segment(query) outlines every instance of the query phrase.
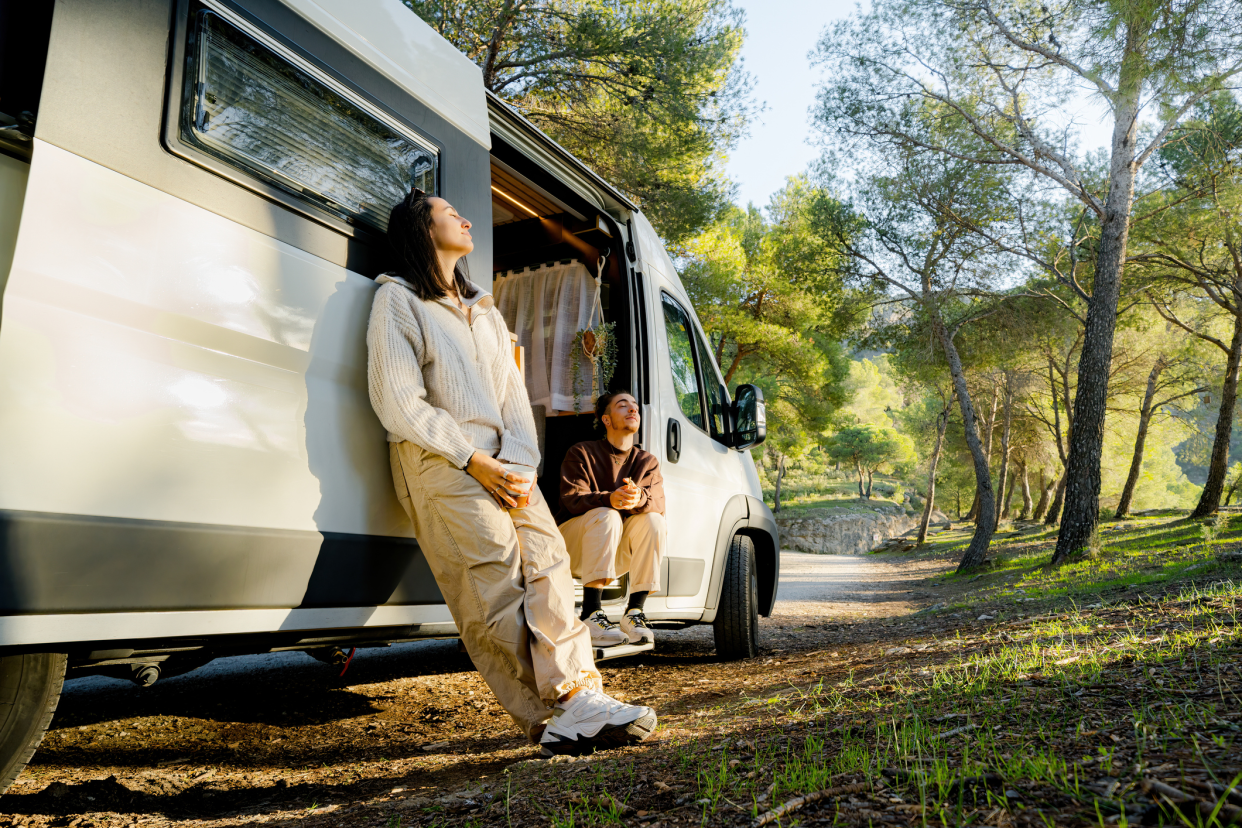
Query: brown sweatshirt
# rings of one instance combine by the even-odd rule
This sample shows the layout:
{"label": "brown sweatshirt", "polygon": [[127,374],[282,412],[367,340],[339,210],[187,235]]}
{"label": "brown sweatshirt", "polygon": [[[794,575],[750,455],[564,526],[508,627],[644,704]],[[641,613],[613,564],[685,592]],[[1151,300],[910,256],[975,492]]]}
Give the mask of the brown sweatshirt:
{"label": "brown sweatshirt", "polygon": [[557,515],[558,524],[599,507],[612,507],[609,499],[612,492],[624,486],[624,478],[630,478],[644,493],[638,507],[621,513],[626,516],[650,512],[664,513],[665,503],[662,478],[657,457],[635,446],[625,453],[617,451],[607,439],[578,443],[569,450],[561,466],[560,509]]}

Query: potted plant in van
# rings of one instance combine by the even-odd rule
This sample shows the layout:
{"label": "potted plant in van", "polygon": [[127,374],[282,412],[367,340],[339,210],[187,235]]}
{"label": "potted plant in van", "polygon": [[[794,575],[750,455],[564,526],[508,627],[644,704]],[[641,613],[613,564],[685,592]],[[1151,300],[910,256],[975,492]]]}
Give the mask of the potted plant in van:
{"label": "potted plant in van", "polygon": [[590,371],[590,382],[587,392],[593,398],[604,391],[611,380],[617,363],[617,350],[614,321],[585,328],[577,332],[571,344],[569,358],[572,365],[572,373],[571,382],[574,393],[574,412],[580,414],[583,392],[581,382],[581,373],[582,363],[586,361]]}

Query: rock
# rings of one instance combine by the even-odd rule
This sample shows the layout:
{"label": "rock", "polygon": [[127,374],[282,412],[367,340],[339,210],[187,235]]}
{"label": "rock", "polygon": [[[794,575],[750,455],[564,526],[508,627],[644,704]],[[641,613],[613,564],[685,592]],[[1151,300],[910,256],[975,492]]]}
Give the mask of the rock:
{"label": "rock", "polygon": [[[920,516],[907,516],[898,504],[872,501],[866,504],[863,511],[790,518],[777,515],[782,550],[822,554],[864,554],[917,527]],[[948,523],[948,518],[938,511],[933,511],[931,523]],[[913,540],[900,544],[906,549],[913,548]]]}
{"label": "rock", "polygon": [[994,616],[986,614],[982,614],[976,620],[981,622],[994,620]]}

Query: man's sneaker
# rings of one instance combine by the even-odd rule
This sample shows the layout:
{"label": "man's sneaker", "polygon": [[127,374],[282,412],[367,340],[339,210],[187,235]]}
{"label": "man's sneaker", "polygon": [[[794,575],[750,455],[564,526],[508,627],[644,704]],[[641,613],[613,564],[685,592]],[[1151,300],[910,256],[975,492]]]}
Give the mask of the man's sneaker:
{"label": "man's sneaker", "polygon": [[622,632],[626,634],[630,644],[649,643],[654,644],[655,639],[654,632],[641,609],[634,608],[628,610],[622,618],[619,625]]}
{"label": "man's sneaker", "polygon": [[648,707],[624,704],[599,691],[582,688],[566,702],[557,704],[552,718],[547,721],[540,743],[544,755],[570,754],[577,755],[638,743],[648,737],[656,729],[657,719],[655,711]]}
{"label": "man's sneaker", "polygon": [[604,648],[622,644],[628,642],[628,636],[614,623],[609,620],[603,610],[597,610],[582,621],[590,631],[592,646]]}

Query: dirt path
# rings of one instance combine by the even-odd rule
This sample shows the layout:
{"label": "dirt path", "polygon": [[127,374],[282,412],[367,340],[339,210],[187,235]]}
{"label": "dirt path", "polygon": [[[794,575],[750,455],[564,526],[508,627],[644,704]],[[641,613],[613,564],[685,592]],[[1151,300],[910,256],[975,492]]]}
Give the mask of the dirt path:
{"label": "dirt path", "polygon": [[[95,677],[68,682],[53,728],[31,766],[0,803],[0,824],[40,826],[253,825],[325,820],[339,825],[393,825],[391,811],[488,778],[536,754],[520,737],[454,642],[426,642],[377,650],[360,650],[346,676],[300,653],[220,660],[196,672],[142,689],[125,682]],[[685,738],[703,724],[698,718],[724,698],[793,680],[801,653],[838,647],[845,658],[847,642],[867,642],[857,652],[873,653],[876,639],[895,636],[892,627],[937,597],[925,580],[948,565],[900,559],[782,554],[781,593],[773,618],[761,619],[761,657],[724,665],[715,659],[710,626],[662,633],[656,654],[602,665],[608,690],[621,699],[651,704],[661,712],[662,727],[655,742]]]}

